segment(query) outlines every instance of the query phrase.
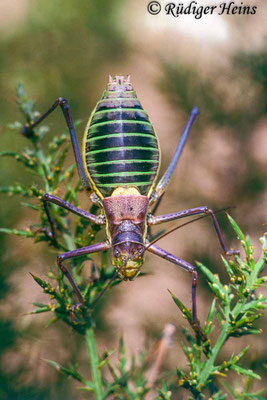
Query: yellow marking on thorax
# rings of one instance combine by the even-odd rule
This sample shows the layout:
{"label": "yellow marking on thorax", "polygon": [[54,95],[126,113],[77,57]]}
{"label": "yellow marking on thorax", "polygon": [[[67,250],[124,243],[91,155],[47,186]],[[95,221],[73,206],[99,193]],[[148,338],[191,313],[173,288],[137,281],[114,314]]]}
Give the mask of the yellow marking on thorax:
{"label": "yellow marking on thorax", "polygon": [[140,195],[140,193],[138,189],[134,187],[117,187],[112,193],[111,197],[118,196],[119,196]]}

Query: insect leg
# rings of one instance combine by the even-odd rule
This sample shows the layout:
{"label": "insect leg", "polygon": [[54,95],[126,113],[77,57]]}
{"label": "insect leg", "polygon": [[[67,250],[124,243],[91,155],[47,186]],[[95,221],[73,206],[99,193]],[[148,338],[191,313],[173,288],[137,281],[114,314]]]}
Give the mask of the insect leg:
{"label": "insect leg", "polygon": [[[160,205],[164,195],[164,192],[156,201],[152,208],[151,213],[153,215],[157,212],[158,208]],[[147,237],[149,241],[153,241],[155,238],[155,236],[152,235],[151,227],[152,226],[148,225],[147,230]],[[157,232],[156,236],[157,238],[158,234],[160,234],[164,232],[165,231],[158,233]]]}
{"label": "insect leg", "polygon": [[46,206],[47,210],[48,209],[47,202],[51,202],[73,213],[93,222],[93,223],[101,225],[105,223],[103,215],[95,215],[93,214],[80,209],[71,204],[56,197],[47,193],[43,196],[43,201]]}
{"label": "insect leg", "polygon": [[228,255],[239,254],[238,250],[229,250],[224,241],[221,230],[218,223],[217,219],[213,211],[207,207],[199,207],[195,208],[189,209],[174,213],[157,216],[150,215],[148,218],[148,225],[154,225],[174,220],[190,216],[202,214],[210,215],[220,244],[225,254]]}
{"label": "insect leg", "polygon": [[72,277],[72,276],[67,269],[63,264],[63,261],[67,259],[73,258],[79,256],[103,251],[109,248],[110,246],[108,242],[103,242],[95,244],[86,247],[73,250],[67,252],[62,254],[57,257],[57,264],[60,269],[67,278],[69,281],[78,298],[80,303],[83,304],[84,300],[84,299],[80,291],[74,281]]}
{"label": "insect leg", "polygon": [[47,201],[45,199],[45,194],[42,200],[45,212],[46,212],[47,218],[51,228],[51,232],[48,232],[45,227],[44,229],[48,236],[55,240],[56,238],[56,227],[55,222],[51,215]]}
{"label": "insect leg", "polygon": [[164,192],[169,181],[173,173],[181,154],[188,136],[188,134],[195,120],[199,113],[198,107],[194,107],[191,112],[188,119],[187,123],[182,134],[177,146],[173,157],[165,173],[162,177],[157,185],[155,190],[153,194],[152,195],[152,200],[153,202],[157,200]]}
{"label": "insect leg", "polygon": [[169,261],[181,267],[192,274],[192,321],[195,328],[198,328],[197,312],[196,299],[196,291],[198,275],[196,268],[196,267],[176,256],[175,256],[168,252],[155,245],[150,245],[152,246],[148,247],[148,251]]}
{"label": "insect leg", "polygon": [[90,190],[90,185],[86,174],[83,165],[79,148],[75,130],[70,111],[70,108],[67,100],[60,97],[54,103],[51,107],[36,120],[30,123],[23,126],[21,130],[22,134],[26,136],[40,123],[49,115],[55,110],[58,105],[60,106],[66,121],[70,134],[73,149],[77,167],[80,178],[86,190]]}

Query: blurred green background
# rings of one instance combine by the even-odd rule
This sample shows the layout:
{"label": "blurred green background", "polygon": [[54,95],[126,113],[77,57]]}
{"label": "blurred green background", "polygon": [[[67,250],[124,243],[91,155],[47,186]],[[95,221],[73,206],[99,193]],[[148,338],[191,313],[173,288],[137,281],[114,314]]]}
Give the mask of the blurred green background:
{"label": "blurred green background", "polygon": [[[264,194],[264,173],[266,169],[266,110],[267,98],[266,5],[259,1],[256,16],[208,16],[197,21],[191,16],[175,19],[161,14],[154,16],[147,14],[146,2],[139,0],[118,1],[58,0],[47,2],[39,0],[0,0],[0,70],[1,150],[19,150],[28,143],[20,134],[7,128],[7,123],[19,119],[15,89],[19,81],[24,82],[29,95],[36,99],[39,111],[45,111],[57,97],[62,96],[69,100],[74,120],[81,119],[82,123],[78,128],[79,140],[92,109],[104,90],[109,74],[130,74],[134,87],[158,134],[162,151],[162,171],[167,166],[190,109],[197,105],[201,112],[160,209],[164,213],[204,205],[217,209],[232,206],[236,207],[231,213],[256,246],[256,256],[260,250],[258,239],[263,232]],[[43,246],[18,238],[0,235],[1,250],[0,291],[1,304],[0,335],[0,399],[83,399],[87,396],[73,391],[73,383],[58,375],[42,360],[49,357],[64,364],[77,361],[83,363],[83,350],[78,339],[59,324],[43,330],[47,317],[33,317],[22,315],[31,310],[31,302],[42,300],[42,294],[29,276],[28,271],[44,276],[56,258]],[[116,290],[116,296],[106,296],[99,310],[99,348],[117,347],[119,335],[124,334],[129,353],[138,351],[146,341],[157,340],[166,321],[177,325],[176,347],[166,362],[166,368],[185,365],[185,361],[180,354],[179,337],[183,320],[176,310],[166,289],[170,289],[190,305],[190,276],[175,267],[152,256],[148,256],[144,269],[149,275],[132,283],[125,283]],[[161,246],[189,261],[200,260],[223,275],[220,251],[210,220],[206,219],[177,232],[162,240]],[[22,207],[18,198],[10,198],[0,195],[0,227],[26,227],[34,222],[34,215]],[[0,159],[1,185],[19,182],[34,182],[35,178],[24,171],[10,159]],[[264,337],[256,337],[251,345],[255,371],[261,374],[264,357]],[[206,318],[205,307],[211,298],[205,281],[200,277],[198,296],[200,319]],[[57,111],[48,119],[51,130],[48,136],[62,132],[65,128],[61,111]],[[235,239],[225,216],[220,214],[219,219],[227,242],[234,248]],[[224,353],[231,354],[233,348],[242,347],[242,340],[232,339]],[[89,207],[86,196],[81,193],[81,204],[85,209]],[[249,365],[252,361],[248,356],[246,361]],[[69,163],[74,159],[70,153]]]}

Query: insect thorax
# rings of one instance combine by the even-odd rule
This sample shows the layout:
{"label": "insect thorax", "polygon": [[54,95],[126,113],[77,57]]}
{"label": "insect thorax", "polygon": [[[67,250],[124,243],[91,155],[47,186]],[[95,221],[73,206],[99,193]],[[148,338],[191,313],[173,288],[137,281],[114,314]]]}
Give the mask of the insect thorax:
{"label": "insect thorax", "polygon": [[[148,196],[130,194],[118,195],[114,195],[103,199],[103,206],[107,221],[107,233],[111,243],[115,244],[123,240],[126,240],[136,242],[143,243],[146,233],[146,218],[149,201]],[[126,192],[127,193],[132,192],[129,187]]]}
{"label": "insect thorax", "polygon": [[130,82],[129,78],[118,76],[110,80],[108,85],[90,118],[84,136],[83,159],[86,172],[93,189],[101,199],[111,196],[115,188],[120,187],[128,188],[133,187],[138,189],[141,195],[150,196],[156,179],[159,167],[159,152],[158,139],[146,113],[143,109]]}

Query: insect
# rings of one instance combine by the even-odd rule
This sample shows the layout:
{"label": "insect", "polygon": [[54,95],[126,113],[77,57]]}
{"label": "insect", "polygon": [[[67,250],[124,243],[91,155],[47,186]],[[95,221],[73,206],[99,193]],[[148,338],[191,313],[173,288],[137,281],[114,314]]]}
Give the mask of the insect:
{"label": "insect", "polygon": [[237,251],[228,249],[223,238],[214,212],[206,206],[199,207],[163,215],[155,216],[150,211],[152,206],[157,207],[163,195],[181,154],[190,130],[198,114],[198,109],[193,107],[172,159],[166,171],[157,184],[157,180],[160,164],[160,150],[157,136],[147,114],[142,107],[131,84],[130,77],[116,76],[110,78],[107,87],[91,115],[85,130],[81,155],[67,99],[58,98],[50,108],[36,120],[22,128],[22,133],[28,134],[53,111],[60,106],[65,118],[69,131],[78,171],[81,180],[93,203],[101,206],[101,215],[95,215],[84,211],[48,193],[44,195],[44,205],[54,234],[53,226],[49,212],[48,201],[53,203],[96,224],[105,225],[106,229],[106,241],[67,252],[58,256],[57,265],[66,276],[78,297],[80,304],[84,302],[83,296],[63,262],[68,259],[79,256],[111,249],[112,253],[112,262],[120,279],[131,280],[137,276],[144,261],[144,252],[148,251],[181,267],[192,274],[192,313],[193,323],[197,324],[196,296],[197,274],[196,267],[182,259],[149,242],[147,233],[150,226],[194,215],[205,214],[211,217],[218,239],[223,251],[227,255],[237,254]]}

